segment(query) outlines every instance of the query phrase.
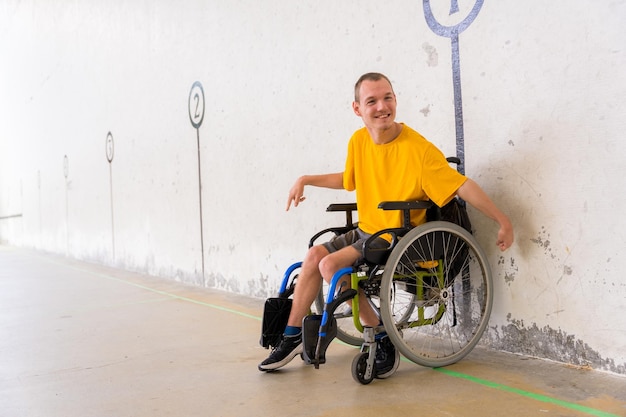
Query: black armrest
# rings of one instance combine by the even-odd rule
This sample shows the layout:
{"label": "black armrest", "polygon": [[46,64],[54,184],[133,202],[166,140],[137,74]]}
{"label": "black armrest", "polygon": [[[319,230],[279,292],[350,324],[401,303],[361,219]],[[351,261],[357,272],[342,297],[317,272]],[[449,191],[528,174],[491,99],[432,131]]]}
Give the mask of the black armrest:
{"label": "black armrest", "polygon": [[326,211],[328,212],[341,211],[356,211],[357,209],[357,204],[355,203],[339,203],[335,204],[331,204],[327,207]]}
{"label": "black armrest", "polygon": [[[370,236],[363,244],[364,259],[368,262],[375,265],[384,265],[392,250],[398,242],[401,237],[409,230],[405,228],[392,228],[382,230]],[[371,243],[383,235],[391,235],[391,241],[388,247],[370,247]]]}
{"label": "black armrest", "polygon": [[[353,223],[352,212],[357,210],[357,203],[338,203],[336,204],[330,204],[325,211],[330,212],[344,211],[346,216],[346,225],[341,229],[350,230],[357,226]],[[317,234],[315,238],[319,237]],[[312,238],[311,243],[312,245],[313,240]]]}
{"label": "black armrest", "polygon": [[310,248],[314,245],[316,240],[323,235],[327,233],[331,232],[336,236],[347,233],[349,231],[356,228],[356,225],[352,225],[348,226],[338,227],[333,227],[325,229],[317,233],[312,237],[311,238],[309,242],[309,248]]}
{"label": "black armrest", "polygon": [[402,227],[408,230],[411,228],[410,215],[410,210],[421,209],[429,209],[433,204],[429,201],[389,201],[387,202],[381,202],[377,207],[386,210],[402,210],[403,214]]}
{"label": "black armrest", "polygon": [[377,207],[386,210],[406,210],[423,209],[427,209],[431,207],[432,203],[429,201],[389,201],[385,202],[381,202]]}

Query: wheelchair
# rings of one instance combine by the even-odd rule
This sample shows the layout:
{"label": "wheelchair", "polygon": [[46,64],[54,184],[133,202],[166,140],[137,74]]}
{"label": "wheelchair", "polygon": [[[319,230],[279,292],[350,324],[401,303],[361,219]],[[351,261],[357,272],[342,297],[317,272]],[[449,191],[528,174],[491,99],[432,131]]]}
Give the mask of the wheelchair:
{"label": "wheelchair", "polygon": [[[397,352],[416,364],[427,367],[444,367],[462,360],[476,346],[488,323],[492,307],[493,295],[492,275],[486,255],[470,232],[454,223],[440,220],[440,209],[430,202],[422,201],[405,202],[383,202],[378,205],[381,210],[402,210],[402,227],[385,229],[371,236],[364,244],[364,262],[337,271],[328,284],[324,283],[311,309],[311,313],[303,321],[303,360],[317,368],[325,362],[326,349],[335,337],[349,345],[360,346],[360,350],[352,362],[352,376],[359,383],[368,384],[376,378],[375,361],[376,346],[375,333],[379,329],[363,326],[359,318],[359,303],[367,302],[373,307]],[[285,272],[277,297],[266,300],[262,328],[261,345],[267,348],[278,345],[288,317],[291,299],[297,280],[297,272],[303,263],[299,262],[290,266]],[[321,230],[310,239],[309,248],[322,236],[328,233],[338,235],[357,227],[352,218],[357,205],[353,204],[332,204],[327,208],[327,212],[345,212],[346,225]],[[412,228],[410,221],[411,210],[427,210],[427,223]],[[389,247],[376,249],[371,244],[379,235],[390,239]],[[451,204],[464,204],[455,197]],[[342,278],[350,276],[349,287]]]}

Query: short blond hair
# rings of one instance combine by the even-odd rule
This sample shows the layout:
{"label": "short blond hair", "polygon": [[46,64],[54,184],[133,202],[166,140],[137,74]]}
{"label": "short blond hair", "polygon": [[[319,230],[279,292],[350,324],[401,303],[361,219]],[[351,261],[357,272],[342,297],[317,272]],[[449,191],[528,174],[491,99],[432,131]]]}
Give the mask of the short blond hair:
{"label": "short blond hair", "polygon": [[393,93],[393,87],[388,77],[381,73],[373,72],[369,72],[371,73],[366,73],[361,76],[357,81],[354,88],[354,92],[355,102],[359,102],[360,98],[359,93],[360,87],[363,81],[378,81],[382,79],[386,80],[390,84]]}

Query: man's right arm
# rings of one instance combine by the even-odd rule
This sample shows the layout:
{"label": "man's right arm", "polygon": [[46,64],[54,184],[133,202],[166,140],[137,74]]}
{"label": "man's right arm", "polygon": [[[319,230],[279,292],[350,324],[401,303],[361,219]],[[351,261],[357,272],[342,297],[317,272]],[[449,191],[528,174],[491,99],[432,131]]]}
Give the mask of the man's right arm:
{"label": "man's right arm", "polygon": [[290,209],[292,202],[295,208],[299,203],[305,200],[304,193],[304,187],[308,185],[313,186],[335,189],[343,189],[343,172],[338,173],[317,175],[305,175],[298,178],[290,190],[286,210]]}

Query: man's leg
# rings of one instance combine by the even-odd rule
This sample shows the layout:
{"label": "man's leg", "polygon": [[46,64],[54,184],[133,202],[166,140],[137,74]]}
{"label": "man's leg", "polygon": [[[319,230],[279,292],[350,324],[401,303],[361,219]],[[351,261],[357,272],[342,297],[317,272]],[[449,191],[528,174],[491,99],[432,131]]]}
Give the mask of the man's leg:
{"label": "man's leg", "polygon": [[309,313],[310,308],[321,288],[322,277],[319,267],[321,261],[330,254],[324,246],[319,245],[313,247],[307,252],[297,279],[293,297],[293,303],[287,326],[301,327],[303,318]]}
{"label": "man's leg", "polygon": [[[384,331],[376,335],[376,358],[375,365],[377,378],[386,378],[392,375],[398,367],[400,358],[396,351],[395,347],[391,342],[387,334]],[[331,279],[333,274],[340,269],[353,265],[361,256],[360,252],[352,246],[348,246],[323,258],[320,263],[319,268],[324,278],[328,283]],[[364,326],[377,327],[381,325],[380,318],[366,299],[363,290],[359,289],[359,314],[361,322]],[[350,284],[350,277],[346,276],[341,281]]]}
{"label": "man's leg", "polygon": [[[352,246],[348,246],[331,253],[323,246],[319,245],[311,248],[307,253],[298,276],[294,292],[292,308],[287,324],[288,328],[280,344],[272,352],[269,357],[257,367],[262,371],[269,371],[277,369],[287,364],[296,356],[302,352],[302,335],[301,330],[303,318],[308,314],[311,306],[320,290],[323,276],[327,281],[331,280],[333,275],[337,270],[351,266],[361,257],[361,253]],[[360,303],[360,316],[363,324],[374,327],[379,325],[379,318],[368,303]],[[350,277],[346,277],[341,281],[346,282]],[[361,290],[360,296],[365,297]]]}
{"label": "man's leg", "polygon": [[319,268],[320,261],[330,254],[324,246],[318,245],[311,248],[307,253],[304,260],[297,279],[293,297],[293,302],[287,325],[288,327],[282,341],[258,367],[262,371],[269,371],[277,369],[287,364],[296,356],[302,352],[302,335],[301,330],[303,318],[308,314],[311,306],[320,290],[322,279]]}
{"label": "man's leg", "polygon": [[[359,251],[352,246],[347,246],[338,251],[333,253],[326,257],[320,262],[319,269],[326,282],[330,282],[334,273],[340,269],[354,265],[362,255]],[[371,307],[368,302],[363,302],[359,304],[360,319],[363,325],[374,327],[379,326],[379,320],[378,316]],[[350,277],[346,276],[341,280],[339,284],[343,285],[347,284],[346,288],[350,288]],[[363,290],[357,289],[359,292],[359,298],[363,301],[365,296]]]}

